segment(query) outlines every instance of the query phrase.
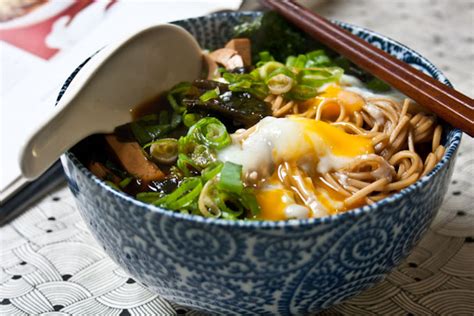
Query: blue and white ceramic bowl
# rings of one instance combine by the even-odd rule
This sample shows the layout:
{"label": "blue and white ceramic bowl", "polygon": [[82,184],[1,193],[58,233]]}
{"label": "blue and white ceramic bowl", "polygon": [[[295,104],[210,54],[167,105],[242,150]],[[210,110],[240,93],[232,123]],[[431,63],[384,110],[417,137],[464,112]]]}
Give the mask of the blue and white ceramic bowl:
{"label": "blue and white ceramic bowl", "polygon": [[[442,140],[447,150],[443,158],[429,174],[404,190],[377,203],[334,216],[318,219],[282,222],[233,221],[211,219],[176,213],[145,204],[111,188],[92,174],[78,160],[73,152],[68,152],[61,158],[72,190],[83,218],[98,241],[112,258],[135,278],[155,292],[174,302],[201,310],[225,314],[306,314],[319,311],[353,296],[378,282],[409,253],[425,232],[440,206],[451,176],[457,148],[460,142],[461,132],[447,126]],[[256,17],[261,13],[225,13],[174,22],[192,33],[204,48],[219,48],[230,38],[233,26]],[[343,27],[369,42],[422,70],[444,83],[451,85],[441,72],[419,54],[392,40],[371,31],[340,22]],[[66,82],[63,92],[79,69]]]}

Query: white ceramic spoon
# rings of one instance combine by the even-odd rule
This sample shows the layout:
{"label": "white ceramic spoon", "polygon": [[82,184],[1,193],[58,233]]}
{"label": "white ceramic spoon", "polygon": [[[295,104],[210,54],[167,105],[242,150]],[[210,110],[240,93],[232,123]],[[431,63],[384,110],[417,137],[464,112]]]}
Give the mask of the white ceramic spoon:
{"label": "white ceramic spoon", "polygon": [[21,152],[20,165],[23,176],[31,180],[35,179],[57,160],[60,155],[84,138],[95,133],[111,133],[117,126],[131,121],[130,111],[133,106],[150,99],[181,81],[190,81],[199,77],[202,65],[202,51],[195,39],[182,27],[165,24],[144,29],[115,44],[105,47],[85,65],[73,80],[48,120],[30,136]]}

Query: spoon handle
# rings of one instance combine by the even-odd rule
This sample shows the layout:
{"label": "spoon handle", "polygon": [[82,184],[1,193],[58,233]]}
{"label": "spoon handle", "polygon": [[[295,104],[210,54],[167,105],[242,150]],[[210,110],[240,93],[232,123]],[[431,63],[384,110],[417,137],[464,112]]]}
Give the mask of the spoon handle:
{"label": "spoon handle", "polygon": [[471,136],[474,136],[474,100],[449,87],[398,59],[359,38],[311,11],[290,0],[262,0],[265,4],[273,9],[317,40],[350,60],[363,69],[383,80],[421,105],[430,110],[454,126],[459,128]]}
{"label": "spoon handle", "polygon": [[[66,107],[62,109],[56,109],[60,112],[56,115],[52,115],[49,120],[42,125],[29,140],[25,145],[21,151],[20,164],[21,171],[24,177],[29,180],[34,180],[45,171],[71,146],[90,134],[90,131],[82,128],[79,124],[82,120],[77,118],[83,117],[84,113],[80,113],[73,107]],[[59,133],[56,131],[63,131],[65,132]]]}
{"label": "spoon handle", "polygon": [[[34,180],[50,167],[60,156],[73,145],[85,137],[91,134],[90,126],[94,126],[93,121],[100,119],[92,113],[88,113],[84,107],[76,106],[72,103],[78,102],[77,97],[79,88],[84,85],[95,70],[97,64],[107,57],[110,53],[110,49],[103,49],[82,67],[70,83],[68,88],[46,120],[34,131],[20,152],[20,168],[24,177],[29,180]],[[95,124],[97,127],[101,124]]]}

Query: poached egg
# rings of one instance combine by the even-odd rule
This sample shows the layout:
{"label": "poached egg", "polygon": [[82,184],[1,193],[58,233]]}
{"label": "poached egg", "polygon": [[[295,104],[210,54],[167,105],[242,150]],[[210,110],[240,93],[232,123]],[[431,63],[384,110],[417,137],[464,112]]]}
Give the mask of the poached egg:
{"label": "poached egg", "polygon": [[[324,216],[342,210],[344,197],[325,183],[320,177],[323,173],[342,168],[351,162],[357,156],[373,153],[373,146],[371,140],[361,136],[349,134],[342,130],[323,121],[299,117],[292,116],[283,118],[266,117],[256,124],[252,132],[244,139],[239,139],[238,134],[234,134],[233,143],[219,152],[218,159],[224,162],[228,161],[242,165],[244,177],[257,173],[260,184],[255,193],[261,209],[261,213],[257,218],[271,220],[284,220],[292,218],[304,218]],[[278,179],[277,170],[282,163],[286,163],[299,167],[307,176],[308,185],[312,187],[314,195],[314,200],[310,207],[302,205],[302,197],[296,195],[293,190],[282,185]]]}

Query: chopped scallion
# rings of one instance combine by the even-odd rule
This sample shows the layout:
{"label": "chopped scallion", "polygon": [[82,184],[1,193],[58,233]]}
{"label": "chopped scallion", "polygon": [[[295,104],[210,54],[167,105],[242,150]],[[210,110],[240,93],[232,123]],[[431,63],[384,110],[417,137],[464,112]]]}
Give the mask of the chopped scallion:
{"label": "chopped scallion", "polygon": [[219,161],[216,161],[212,163],[204,169],[202,170],[201,175],[202,178],[204,182],[206,182],[210,180],[215,177],[215,176],[221,172],[223,165],[223,163]]}
{"label": "chopped scallion", "polygon": [[157,162],[167,164],[174,162],[177,158],[178,154],[178,141],[173,138],[165,138],[156,141],[151,144],[150,149],[150,154]]}
{"label": "chopped scallion", "polygon": [[199,99],[203,102],[207,102],[208,101],[219,97],[220,93],[219,87],[214,88],[216,89],[209,90],[202,94]]}
{"label": "chopped scallion", "polygon": [[183,115],[183,122],[185,126],[189,128],[197,122],[201,117],[199,114],[193,113],[187,113]]}
{"label": "chopped scallion", "polygon": [[201,143],[213,149],[221,149],[230,144],[231,140],[230,136],[227,131],[225,125],[215,118],[211,117],[207,117],[200,120],[194,125],[190,129],[188,132],[188,136],[190,136]]}
{"label": "chopped scallion", "polygon": [[231,162],[225,162],[221,172],[220,179],[218,183],[218,188],[224,190],[240,195],[243,189],[243,184],[241,178],[242,166]]}
{"label": "chopped scallion", "polygon": [[132,180],[134,178],[130,177],[128,177],[119,182],[119,187],[123,189],[124,188],[128,186]]}
{"label": "chopped scallion", "polygon": [[162,193],[154,192],[141,192],[136,195],[136,197],[138,200],[143,202],[146,203],[152,204],[163,196],[163,194]]}

